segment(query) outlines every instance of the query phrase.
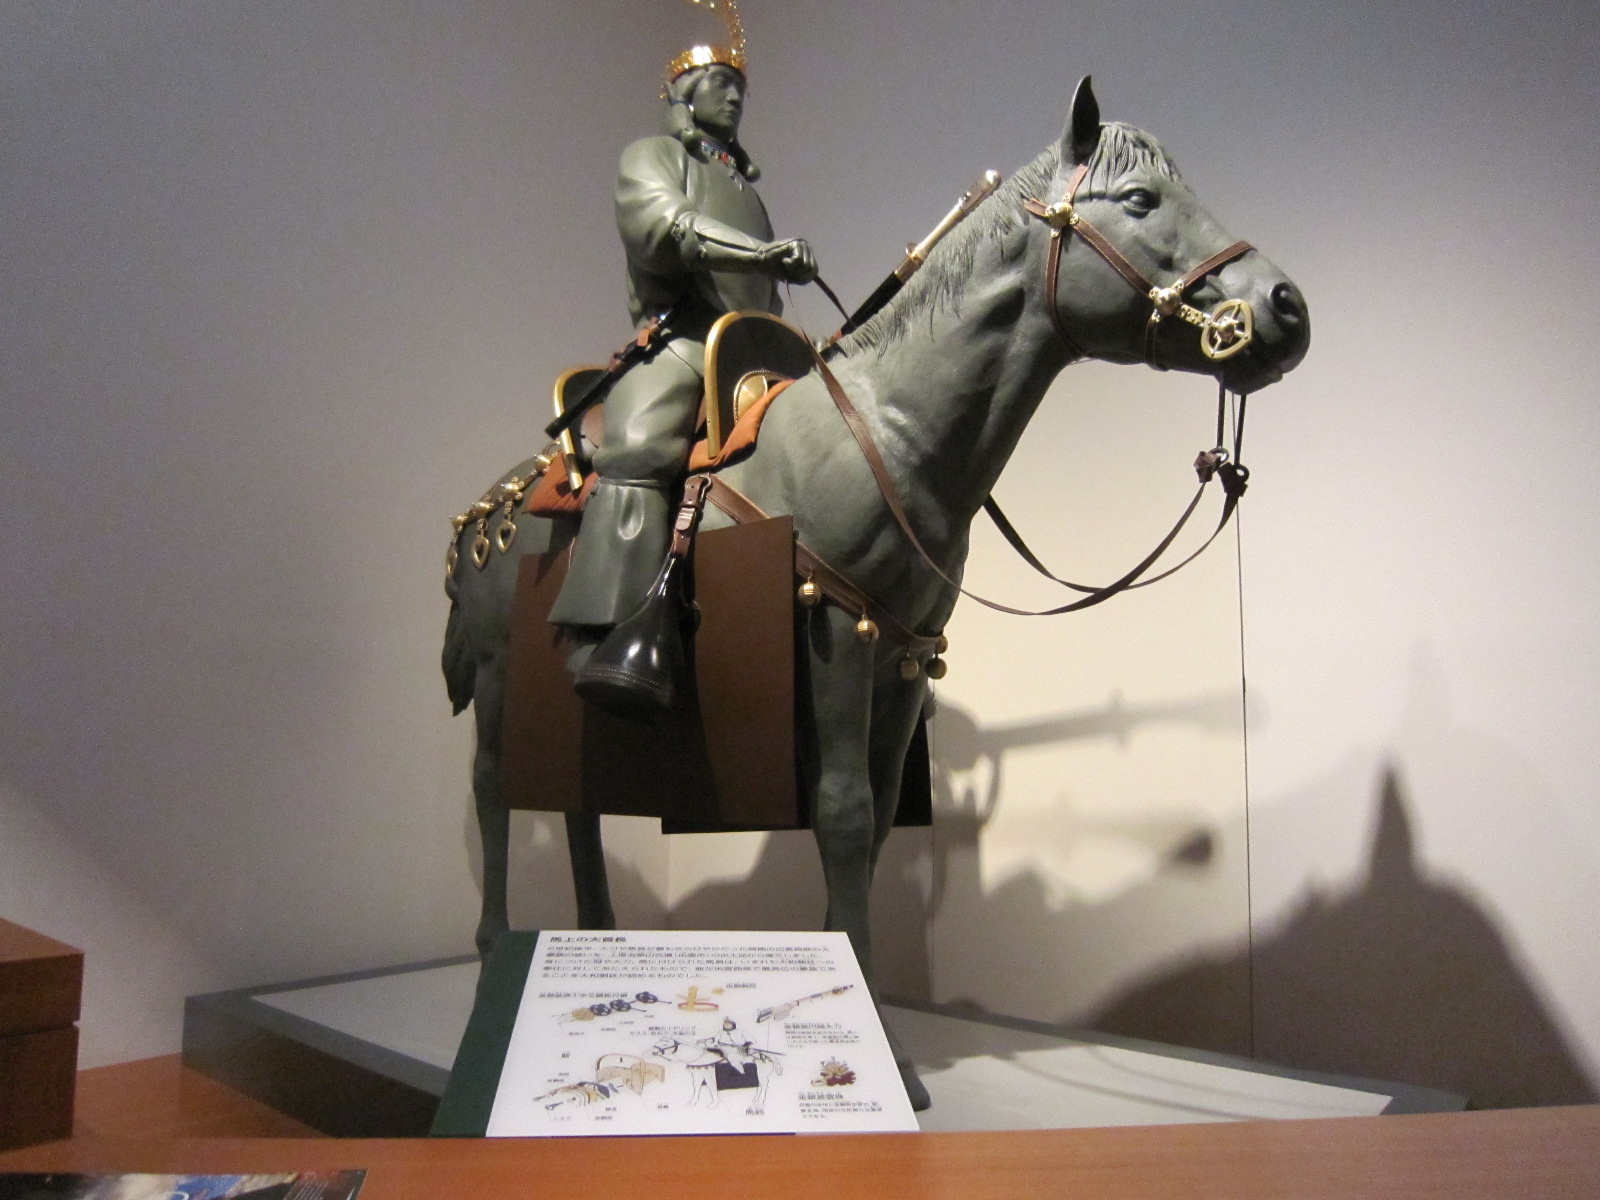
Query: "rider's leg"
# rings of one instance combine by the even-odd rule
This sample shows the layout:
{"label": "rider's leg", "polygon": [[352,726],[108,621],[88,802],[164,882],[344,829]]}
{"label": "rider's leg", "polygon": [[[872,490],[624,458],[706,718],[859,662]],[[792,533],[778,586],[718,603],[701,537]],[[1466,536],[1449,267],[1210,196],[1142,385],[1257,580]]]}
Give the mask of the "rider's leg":
{"label": "rider's leg", "polygon": [[686,462],[690,438],[703,387],[699,366],[703,352],[702,344],[679,338],[623,374],[605,401],[604,440],[593,461],[599,480],[587,505],[570,571],[549,617],[553,624],[606,628],[629,616],[638,606],[665,559],[670,534],[672,489]]}

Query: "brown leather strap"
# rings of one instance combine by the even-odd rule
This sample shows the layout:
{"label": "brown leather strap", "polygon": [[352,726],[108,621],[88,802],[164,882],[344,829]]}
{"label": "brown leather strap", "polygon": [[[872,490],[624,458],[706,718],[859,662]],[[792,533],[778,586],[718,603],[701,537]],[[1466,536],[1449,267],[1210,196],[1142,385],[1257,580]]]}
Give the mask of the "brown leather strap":
{"label": "brown leather strap", "polygon": [[[1075,210],[1076,193],[1087,173],[1087,164],[1080,164],[1068,179],[1062,201],[1052,206],[1033,198],[1023,199],[1023,209],[1053,226],[1046,270],[1046,283],[1049,311],[1059,337],[1074,358],[1088,357],[1067,332],[1056,301],[1063,243],[1070,232],[1076,232],[1140,295],[1150,295],[1158,287],[1129,260],[1089,221]],[[1254,249],[1250,243],[1240,240],[1210,256],[1186,272],[1172,285],[1179,297],[1212,271]],[[1152,310],[1144,331],[1144,359],[1152,367],[1165,370],[1155,359],[1156,340],[1163,316],[1152,300]]]}
{"label": "brown leather strap", "polygon": [[[1233,449],[1231,459],[1224,445],[1226,426],[1226,389],[1219,386],[1216,449],[1201,452],[1194,464],[1203,486],[1215,477],[1219,478],[1225,493],[1225,500],[1218,522],[1204,543],[1177,564],[1153,576],[1143,577],[1127,586],[1129,590],[1145,587],[1170,577],[1199,557],[1215,540],[1227,525],[1248,485],[1249,471],[1238,460],[1242,447],[1246,396],[1238,396],[1239,406],[1233,432]],[[991,494],[982,506],[1002,535],[1019,555],[1041,575],[1073,591],[1091,593],[1099,589],[1067,580],[1052,573],[1033,552]],[[1180,530],[1193,510],[1192,505],[1177,524]]]}
{"label": "brown leather strap", "polygon": [[709,484],[709,477],[697,474],[686,481],[678,512],[674,521],[670,549],[672,555],[681,558],[688,554],[693,540],[694,531],[703,509]]}
{"label": "brown leather strap", "polygon": [[[846,611],[867,616],[877,624],[883,638],[914,655],[935,654],[939,651],[939,637],[916,634],[901,623],[899,619],[854,584],[802,541],[797,540],[795,548],[795,567],[797,574],[816,584],[827,598]],[[709,482],[708,500],[737,524],[744,525],[767,519],[767,514],[751,500],[719,476],[699,476]]]}
{"label": "brown leather strap", "polygon": [[1203,483],[1175,526],[1150,554],[1121,578],[1080,600],[1045,610],[1020,609],[990,600],[966,589],[940,566],[925,549],[910,522],[893,481],[860,415],[828,365],[813,351],[817,368],[832,398],[862,450],[885,501],[901,531],[925,563],[941,580],[961,594],[993,610],[1020,616],[1051,616],[1094,606],[1125,590],[1140,578],[1169,547],[1196,508],[1206,488]]}
{"label": "brown leather strap", "polygon": [[1208,258],[1184,274],[1173,286],[1181,296],[1211,272],[1239,257],[1255,249],[1250,242],[1239,240]]}
{"label": "brown leather strap", "polygon": [[751,524],[769,518],[767,514],[734,487],[718,476],[707,476],[710,482],[709,501],[722,511],[737,525]]}
{"label": "brown leather strap", "polygon": [[914,655],[939,653],[941,638],[915,634],[892,613],[856,586],[844,575],[824,560],[802,541],[797,540],[795,558],[797,572],[818,586],[826,597],[846,611],[868,617],[878,625],[881,637]]}
{"label": "brown leather strap", "polygon": [[1087,220],[1079,217],[1071,228],[1100,254],[1136,292],[1145,295],[1155,285],[1141,272],[1106,238]]}
{"label": "brown leather strap", "polygon": [[1068,332],[1056,302],[1060,261],[1063,241],[1063,230],[1055,229],[1052,233],[1047,262],[1046,281],[1047,308],[1058,337],[1068,352],[1070,361],[1088,357]]}

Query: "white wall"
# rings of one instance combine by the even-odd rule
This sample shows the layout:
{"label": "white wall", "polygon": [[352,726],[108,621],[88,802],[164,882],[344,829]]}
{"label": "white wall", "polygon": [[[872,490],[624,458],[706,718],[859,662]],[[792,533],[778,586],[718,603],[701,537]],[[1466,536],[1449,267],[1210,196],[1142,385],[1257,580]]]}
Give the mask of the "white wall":
{"label": "white wall", "polygon": [[[960,610],[946,688],[944,822],[896,846],[886,869],[895,979],[1009,1011],[1130,1028],[1191,1027],[1196,1039],[1240,1037],[1237,983],[1254,941],[1258,976],[1243,1033],[1273,1055],[1353,1069],[1420,1039],[1435,1051],[1402,1069],[1500,1100],[1576,1097],[1600,1071],[1600,962],[1582,922],[1600,903],[1600,818],[1594,799],[1595,422],[1588,350],[1600,329],[1582,288],[1596,268],[1596,17],[1591,5],[1402,1],[1379,10],[1241,2],[948,6],[749,3],[755,86],[746,132],[779,228],[811,236],[835,288],[860,296],[982,167],[1017,167],[1055,135],[1076,76],[1093,70],[1106,114],[1151,128],[1229,228],[1263,247],[1308,293],[1316,329],[1306,366],[1252,403],[1242,554],[1220,544],[1193,579],[1046,630]],[[1,437],[0,912],[90,950],[85,1063],[172,1050],[184,993],[465,950],[475,907],[464,721],[450,722],[437,673],[445,520],[530,444],[549,378],[612,345],[625,322],[607,195],[615,150],[655,124],[655,74],[695,19],[681,4],[257,0],[13,0],[0,11],[0,359],[4,364]],[[1168,485],[1210,431],[1204,383],[1083,367],[1066,378],[1000,491],[1049,559],[1102,575],[1164,528]],[[730,903],[798,923],[815,900],[701,883],[759,859],[770,877],[807,878],[804,837],[666,851],[634,823],[617,823],[623,915],[650,922]],[[521,920],[560,924],[569,908],[558,825],[518,817]],[[1313,1038],[1303,1006],[1373,929],[1385,935],[1343,1042]],[[1019,726],[1058,721],[1054,743],[1006,751],[999,804],[981,835],[964,797],[988,783],[972,748]],[[1512,1049],[1470,1063],[1450,1046],[1487,1040],[1485,1013],[1543,1055],[1529,1079],[1513,1079]],[[1240,646],[1229,576],[1240,568],[1251,709],[1247,816],[1236,707]],[[985,542],[972,575],[1007,596],[1030,588]],[[977,982],[1026,958],[1032,965],[1009,996]],[[999,936],[990,918],[1021,913],[1049,937]],[[1176,854],[1194,830],[1209,831],[1209,857]],[[1383,795],[1391,814],[1375,869],[1371,847]],[[926,939],[913,917],[941,905]]]}

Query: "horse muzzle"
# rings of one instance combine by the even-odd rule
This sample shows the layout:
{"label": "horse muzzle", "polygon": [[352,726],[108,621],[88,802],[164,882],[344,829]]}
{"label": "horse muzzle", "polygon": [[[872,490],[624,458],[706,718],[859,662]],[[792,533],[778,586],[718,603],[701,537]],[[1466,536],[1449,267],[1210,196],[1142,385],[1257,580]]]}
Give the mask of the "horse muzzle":
{"label": "horse muzzle", "polygon": [[[1248,393],[1278,381],[1304,359],[1310,341],[1310,320],[1305,298],[1298,288],[1271,265],[1263,263],[1270,269],[1256,272],[1245,294],[1221,301],[1208,315],[1208,322],[1215,322],[1218,332],[1214,335],[1210,324],[1201,330],[1201,348],[1207,359],[1216,363],[1216,375],[1231,391]],[[1242,337],[1225,327],[1241,313],[1246,314],[1248,335]],[[1211,353],[1212,336],[1224,340],[1224,354]]]}

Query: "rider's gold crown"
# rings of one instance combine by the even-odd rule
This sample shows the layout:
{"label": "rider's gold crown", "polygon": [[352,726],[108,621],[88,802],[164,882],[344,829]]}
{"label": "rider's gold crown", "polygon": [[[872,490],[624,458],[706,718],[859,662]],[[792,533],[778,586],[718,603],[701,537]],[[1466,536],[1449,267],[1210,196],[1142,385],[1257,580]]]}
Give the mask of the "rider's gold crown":
{"label": "rider's gold crown", "polygon": [[666,69],[665,82],[669,84],[679,76],[692,69],[718,64],[729,66],[747,75],[746,39],[735,0],[687,0],[691,4],[717,12],[727,28],[729,39],[727,44],[696,45],[673,58]]}

